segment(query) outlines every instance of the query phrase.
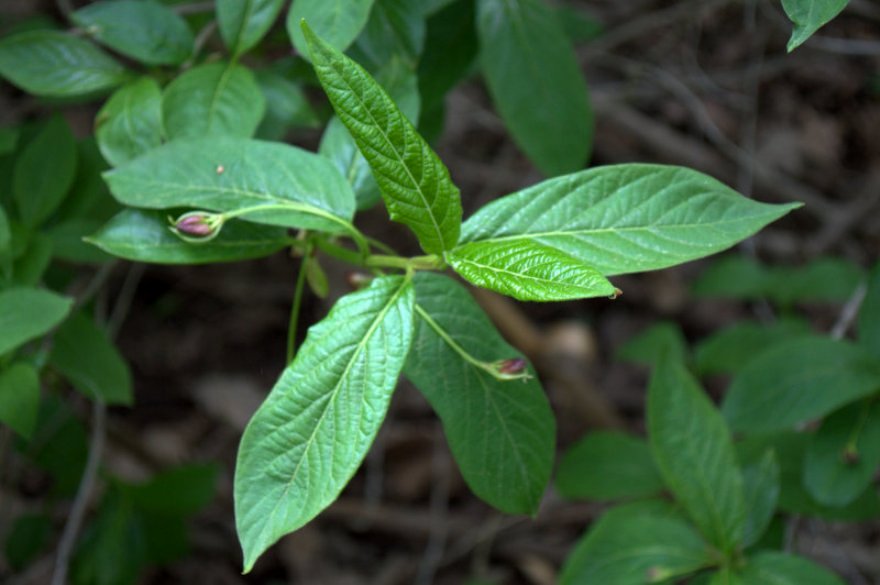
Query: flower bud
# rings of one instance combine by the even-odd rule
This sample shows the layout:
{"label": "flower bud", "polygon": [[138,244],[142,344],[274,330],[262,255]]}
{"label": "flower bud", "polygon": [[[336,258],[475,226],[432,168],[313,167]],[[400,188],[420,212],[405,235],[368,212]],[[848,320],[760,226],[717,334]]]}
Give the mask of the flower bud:
{"label": "flower bud", "polygon": [[183,240],[194,243],[200,243],[208,241],[216,237],[219,233],[224,221],[224,216],[220,214],[202,211],[194,211],[183,214],[175,220],[170,218],[172,225],[170,229]]}
{"label": "flower bud", "polygon": [[525,371],[527,363],[525,359],[517,357],[519,358],[512,358],[503,360],[497,363],[497,368],[500,374],[515,375],[520,374]]}
{"label": "flower bud", "polygon": [[359,290],[367,287],[373,279],[373,275],[366,273],[353,271],[346,274],[346,279],[349,286],[355,290]]}

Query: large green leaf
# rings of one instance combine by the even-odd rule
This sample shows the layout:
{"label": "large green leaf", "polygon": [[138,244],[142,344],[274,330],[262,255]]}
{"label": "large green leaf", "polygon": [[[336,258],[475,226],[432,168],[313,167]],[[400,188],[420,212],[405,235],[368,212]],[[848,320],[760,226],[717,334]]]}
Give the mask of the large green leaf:
{"label": "large green leaf", "polygon": [[295,48],[305,57],[309,57],[310,49],[300,25],[302,20],[308,21],[310,27],[336,49],[345,50],[359,34],[366,24],[375,0],[295,0],[288,14],[287,29]]}
{"label": "large green leaf", "polygon": [[152,77],[143,77],[117,90],[100,110],[95,119],[95,136],[102,155],[112,166],[118,166],[160,145],[162,141],[162,94],[158,83]]}
{"label": "large green leaf", "polygon": [[880,261],[869,274],[866,294],[858,316],[858,336],[859,344],[880,360]]}
{"label": "large green leaf", "polygon": [[58,222],[45,232],[51,243],[52,256],[58,259],[76,263],[98,264],[112,260],[112,257],[84,240],[102,226],[102,221],[83,218],[75,218]]}
{"label": "large green leaf", "polygon": [[462,227],[462,242],[535,241],[562,251],[592,266],[605,276],[659,269],[699,258],[722,250],[751,235],[801,204],[773,205],[759,203],[743,197],[721,183],[699,172],[680,167],[640,164],[626,164],[602,167],[548,180],[490,203],[467,220]]}
{"label": "large green leaf", "polygon": [[376,278],[369,288],[348,295],[339,300],[324,320],[311,328],[294,361],[285,371],[246,429],[240,444],[235,477],[235,504],[237,529],[244,553],[244,569],[248,572],[262,553],[282,536],[301,527],[336,499],[363,459],[381,424],[412,340],[414,295],[412,285],[401,276]]}
{"label": "large green leaf", "polygon": [[45,272],[51,262],[53,251],[53,243],[51,237],[42,232],[33,232],[30,236],[26,247],[23,252],[13,263],[13,277],[12,282],[17,285],[30,287],[37,286],[41,281]]}
{"label": "large green leaf", "polygon": [[66,317],[72,305],[72,300],[42,289],[21,287],[6,289],[0,293],[0,356],[47,332]]}
{"label": "large green leaf", "polygon": [[544,173],[551,176],[582,169],[587,161],[592,145],[593,117],[585,82],[569,40],[555,12],[542,0],[478,0],[477,23],[483,69],[493,101],[517,143]]}
{"label": "large green leaf", "polygon": [[39,374],[31,364],[24,362],[15,362],[0,371],[0,422],[4,423],[24,438],[30,438],[35,428],[38,414],[40,398]]}
{"label": "large green leaf", "polygon": [[137,484],[123,484],[119,487],[139,510],[150,513],[177,516],[186,516],[195,514],[210,504],[216,495],[218,468],[216,464],[192,464],[166,470],[156,475],[146,482]]}
{"label": "large green leaf", "polygon": [[848,4],[850,0],[782,0],[783,8],[795,27],[786,47],[789,52],[801,45],[820,28],[829,22],[841,12]]}
{"label": "large green leaf", "polygon": [[282,75],[269,69],[257,71],[257,81],[266,100],[266,113],[256,132],[256,137],[261,139],[281,141],[291,128],[315,128],[320,125],[320,121],[301,86]]}
{"label": "large green leaf", "polygon": [[419,273],[415,278],[417,304],[416,337],[404,373],[426,397],[442,421],[449,445],[466,482],[478,496],[503,512],[532,514],[536,511],[550,476],[554,455],[555,423],[545,395],[536,379],[501,381],[479,365],[517,357],[518,352],[506,343],[467,291],[453,280],[439,274]]}
{"label": "large green leaf", "polygon": [[743,546],[747,547],[758,542],[770,523],[776,510],[780,492],[780,469],[774,451],[768,450],[758,461],[742,468],[745,508],[747,513],[744,525],[743,538]]}
{"label": "large green leaf", "polygon": [[880,465],[880,400],[869,398],[846,407],[832,414],[824,420],[821,427],[811,438],[804,458],[804,483],[807,489],[816,500],[826,505],[839,507],[849,504],[862,494],[871,483]]}
{"label": "large green leaf", "polygon": [[680,326],[676,323],[669,321],[661,321],[652,325],[629,340],[617,350],[616,358],[621,360],[653,367],[662,361],[671,359],[680,363],[687,363],[689,359],[689,352],[686,340]]}
{"label": "large green leaf", "polygon": [[761,354],[745,366],[734,379],[725,397],[722,410],[732,428],[737,431],[750,432],[767,432],[791,428],[797,424],[821,417],[841,406],[880,390],[880,363],[857,345],[821,337],[805,337],[778,344]]}
{"label": "large green leaf", "polygon": [[162,264],[200,264],[243,260],[267,256],[281,249],[290,243],[285,228],[264,226],[233,220],[225,225],[218,236],[206,242],[196,244],[185,242],[170,231],[167,214],[157,211],[127,209],[116,215],[98,231],[85,240],[110,254],[129,260]]}
{"label": "large green leaf", "polygon": [[750,361],[772,347],[809,334],[811,330],[809,324],[799,319],[781,319],[769,324],[761,324],[743,321],[718,332],[699,343],[695,349],[695,365],[700,374],[734,373],[742,369]]}
{"label": "large green leaf", "polygon": [[631,506],[622,506],[609,511],[596,522],[576,545],[563,566],[559,580],[559,585],[642,585],[688,575],[713,564],[708,546],[688,523],[679,518],[648,513],[637,507],[630,511]]}
{"label": "large green leaf", "polygon": [[90,398],[99,399],[108,404],[129,405],[133,402],[132,378],[127,364],[124,359],[103,330],[97,327],[93,320],[81,313],[76,313],[59,328],[54,337],[50,360],[50,364],[67,378],[75,388]]}
{"label": "large green leaf", "polygon": [[667,360],[659,364],[650,383],[647,410],[649,437],[655,460],[667,485],[708,540],[726,552],[732,552],[742,540],[746,514],[742,480],[729,432],[724,420],[694,379],[680,364]]}
{"label": "large green leaf", "polygon": [[234,57],[252,49],[268,31],[273,24],[284,4],[284,0],[216,0],[216,11],[220,32],[226,45]]}
{"label": "large green leaf", "polygon": [[665,485],[658,472],[648,445],[644,440],[616,431],[600,431],[591,433],[577,443],[567,451],[559,463],[556,479],[556,486],[561,495],[570,499],[579,498],[602,501],[610,501],[645,497],[661,493]]}
{"label": "large green leaf", "polygon": [[88,41],[59,32],[46,30],[34,30],[14,35],[0,41],[0,74],[18,87],[32,94],[50,97],[80,96],[110,89],[124,82],[128,78],[125,69],[118,63]]}
{"label": "large green leaf", "polygon": [[92,3],[78,10],[71,15],[72,20],[101,43],[122,54],[149,65],[178,65],[190,57],[194,48],[194,38],[185,20],[170,8],[149,0],[112,0]]}
{"label": "large green leaf", "polygon": [[[349,131],[338,117],[334,116],[328,124],[322,136],[319,152],[330,159],[352,186],[356,196],[358,209],[366,209],[371,207],[381,199],[381,192],[367,161],[358,149]],[[418,81],[413,71],[398,59],[394,58],[379,71],[376,79],[389,94],[405,116],[414,123],[418,120],[420,111],[420,97],[418,91]]]}
{"label": "large green leaf", "polygon": [[616,289],[604,276],[584,262],[556,249],[529,240],[496,241],[468,243],[446,252],[446,260],[458,274],[471,283],[524,301],[559,301],[602,296],[607,297],[615,295]]}
{"label": "large green leaf", "polygon": [[0,205],[0,282],[9,279],[11,275],[12,265],[12,235],[8,217],[4,208]]}
{"label": "large green leaf", "polygon": [[13,193],[20,218],[27,226],[34,227],[43,222],[56,210],[71,187],[76,172],[77,156],[76,141],[67,123],[59,116],[53,116],[33,139],[29,142],[16,159],[13,175]]}
{"label": "large green leaf", "polygon": [[408,0],[375,0],[369,19],[354,47],[356,57],[367,67],[378,68],[397,58],[405,62],[410,70],[414,70],[424,46],[426,29],[423,8],[419,3]]}
{"label": "large green leaf", "polygon": [[197,66],[180,75],[165,88],[162,105],[164,129],[166,135],[170,140],[185,137],[200,137],[210,134],[222,134],[245,137],[253,136],[265,112],[265,99],[251,71],[244,66],[218,62]]}
{"label": "large green leaf", "polygon": [[740,576],[742,585],[844,585],[843,581],[836,575],[819,565],[804,558],[775,551],[764,551],[750,558]]}
{"label": "large green leaf", "polygon": [[447,169],[411,123],[377,82],[361,67],[315,35],[304,24],[316,72],[338,116],[346,126],[372,169],[392,219],[404,223],[415,232],[423,249],[429,253],[441,253],[454,247],[458,240],[462,213],[459,191],[452,182]]}
{"label": "large green leaf", "polygon": [[159,209],[190,207],[212,211],[227,212],[245,208],[266,206],[266,210],[247,213],[244,218],[258,223],[337,232],[349,230],[355,207],[354,196],[349,186],[328,160],[318,155],[290,145],[239,138],[215,137],[173,141],[105,174],[105,178],[114,196],[122,203],[136,207]]}

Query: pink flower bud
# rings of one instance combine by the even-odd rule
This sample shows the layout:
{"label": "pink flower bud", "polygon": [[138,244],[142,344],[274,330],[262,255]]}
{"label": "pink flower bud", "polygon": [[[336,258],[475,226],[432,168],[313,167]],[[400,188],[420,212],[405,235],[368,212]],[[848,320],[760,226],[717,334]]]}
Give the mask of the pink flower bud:
{"label": "pink flower bud", "polygon": [[527,364],[526,360],[518,357],[519,358],[511,358],[503,360],[497,363],[497,368],[499,373],[507,375],[517,375],[522,373],[525,371]]}
{"label": "pink flower bud", "polygon": [[220,214],[203,211],[194,211],[186,213],[175,219],[169,218],[172,224],[170,229],[177,235],[186,241],[195,243],[204,242],[214,238],[219,233],[224,221],[224,216]]}

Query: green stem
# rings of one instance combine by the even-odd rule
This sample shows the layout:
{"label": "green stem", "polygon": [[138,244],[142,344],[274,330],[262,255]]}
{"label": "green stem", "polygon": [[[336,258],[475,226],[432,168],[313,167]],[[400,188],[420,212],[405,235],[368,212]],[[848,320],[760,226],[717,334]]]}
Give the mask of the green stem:
{"label": "green stem", "polygon": [[366,267],[366,260],[357,252],[338,245],[322,238],[319,238],[314,241],[317,248],[329,255],[345,262],[359,266]]}
{"label": "green stem", "polygon": [[296,336],[300,311],[306,278],[306,263],[308,258],[312,251],[312,247],[311,242],[308,242],[305,249],[296,281],[295,290],[291,310],[288,330],[286,362],[289,366],[293,361],[296,350]]}
{"label": "green stem", "polygon": [[408,258],[398,256],[380,255],[370,255],[366,261],[366,266],[371,267],[378,267],[397,268],[407,270],[441,270],[445,268],[445,264],[440,257],[435,255],[419,256]]}
{"label": "green stem", "polygon": [[445,343],[463,359],[475,367],[484,371],[496,379],[503,381],[507,381],[517,379],[527,379],[531,376],[526,372],[515,374],[506,374],[500,371],[494,363],[480,360],[476,358],[459,345],[417,302],[414,307],[416,312],[437,334]]}

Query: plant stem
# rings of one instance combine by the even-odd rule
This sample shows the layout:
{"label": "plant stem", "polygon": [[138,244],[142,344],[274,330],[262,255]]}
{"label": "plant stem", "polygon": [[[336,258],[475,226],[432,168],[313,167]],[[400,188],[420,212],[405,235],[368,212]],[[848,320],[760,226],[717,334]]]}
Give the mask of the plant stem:
{"label": "plant stem", "polygon": [[306,278],[306,264],[313,248],[310,242],[306,247],[300,266],[296,282],[294,295],[292,304],[288,329],[286,364],[290,365],[293,361],[296,349],[296,336],[300,311]]}
{"label": "plant stem", "polygon": [[378,267],[397,268],[407,270],[441,270],[445,268],[445,264],[441,258],[435,255],[419,256],[408,258],[398,256],[380,255],[370,255],[366,261],[366,266],[371,267]]}
{"label": "plant stem", "polygon": [[94,485],[104,446],[105,434],[106,406],[100,399],[95,398],[92,403],[93,418],[92,423],[92,430],[87,461],[80,484],[59,544],[57,557],[51,585],[67,585],[67,574],[70,561],[80,528],[83,522],[92,490]]}

